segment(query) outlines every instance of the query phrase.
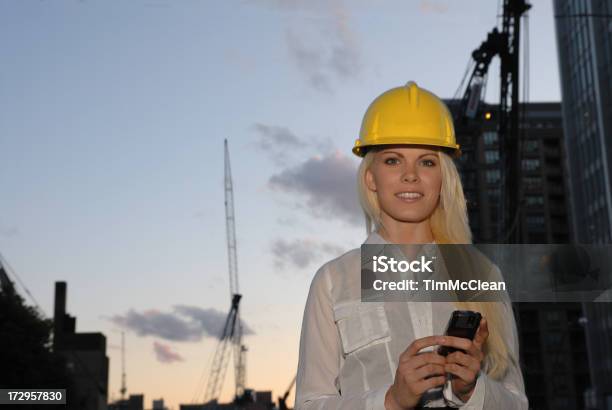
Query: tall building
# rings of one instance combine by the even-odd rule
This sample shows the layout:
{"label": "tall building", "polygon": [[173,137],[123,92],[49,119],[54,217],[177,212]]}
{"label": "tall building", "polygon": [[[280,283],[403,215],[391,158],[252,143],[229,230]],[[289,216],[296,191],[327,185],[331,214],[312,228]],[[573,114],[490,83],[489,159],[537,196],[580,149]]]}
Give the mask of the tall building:
{"label": "tall building", "polygon": [[610,23],[612,12],[612,0],[555,0],[554,4],[562,97],[563,116],[566,144],[568,148],[568,164],[575,241],[579,243],[608,243],[612,241],[612,27]]}
{"label": "tall building", "polygon": [[109,361],[106,355],[106,337],[101,333],[76,333],[76,318],[66,313],[66,307],[67,287],[66,282],[55,282],[55,289],[54,326],[53,348],[55,352],[64,356],[73,378],[75,386],[75,391],[67,392],[73,399],[79,408],[85,410],[106,410],[107,406],[108,376]]}
{"label": "tall building", "polygon": [[[612,0],[554,0],[554,6],[565,134],[568,151],[567,164],[569,176],[572,211],[573,240],[578,243],[609,244],[612,240],[612,13]],[[601,303],[584,304],[587,324],[587,341],[592,387],[586,397],[587,408],[612,409],[612,318],[612,305]]]}
{"label": "tall building", "polygon": [[[519,333],[521,365],[530,406],[535,409],[585,409],[584,396],[590,384],[587,349],[582,307],[580,303],[514,303],[514,309]],[[519,128],[521,143],[522,204],[517,223],[521,228],[520,243],[567,243],[571,236],[567,175],[561,104],[557,102],[520,104],[521,117]],[[476,120],[457,126],[458,138],[465,155],[460,159],[459,166],[467,202],[474,243],[506,243],[502,229],[501,201],[504,168],[500,162],[500,146],[498,137],[497,105],[483,105]],[[459,106],[451,103],[451,107]]]}

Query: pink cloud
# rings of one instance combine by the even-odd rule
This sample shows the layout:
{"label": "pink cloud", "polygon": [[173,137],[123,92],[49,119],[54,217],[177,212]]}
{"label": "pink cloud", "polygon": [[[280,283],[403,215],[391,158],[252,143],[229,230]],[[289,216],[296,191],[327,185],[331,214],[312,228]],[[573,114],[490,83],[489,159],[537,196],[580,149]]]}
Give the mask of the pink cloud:
{"label": "pink cloud", "polygon": [[184,359],[177,353],[173,351],[169,345],[166,345],[156,341],[154,341],[153,347],[157,360],[163,363],[171,363],[177,361],[183,361]]}

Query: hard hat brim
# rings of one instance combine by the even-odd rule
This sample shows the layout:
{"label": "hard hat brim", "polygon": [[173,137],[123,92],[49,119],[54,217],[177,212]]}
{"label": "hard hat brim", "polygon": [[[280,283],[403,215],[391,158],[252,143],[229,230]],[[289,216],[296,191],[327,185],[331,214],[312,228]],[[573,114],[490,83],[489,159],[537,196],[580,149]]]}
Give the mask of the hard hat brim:
{"label": "hard hat brim", "polygon": [[450,156],[454,158],[459,158],[462,154],[459,144],[452,146],[443,146],[436,144],[426,144],[420,143],[416,144],[410,143],[406,143],[404,139],[402,142],[393,143],[393,142],[382,144],[361,145],[353,147],[352,152],[359,157],[364,157],[368,151],[375,148],[378,149],[382,149],[383,147],[394,146],[421,147],[429,147],[434,149],[438,149],[446,153]]}

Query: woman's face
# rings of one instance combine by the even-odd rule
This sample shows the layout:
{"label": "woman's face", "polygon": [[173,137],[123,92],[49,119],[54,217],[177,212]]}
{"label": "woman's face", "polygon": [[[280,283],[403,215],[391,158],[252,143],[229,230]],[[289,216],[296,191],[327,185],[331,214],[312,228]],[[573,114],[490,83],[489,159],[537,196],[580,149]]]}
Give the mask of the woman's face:
{"label": "woman's face", "polygon": [[428,219],[435,209],[439,201],[442,179],[439,155],[437,151],[424,147],[400,146],[391,146],[375,153],[375,157],[371,166],[366,172],[366,186],[372,191],[376,192],[381,210],[382,221],[385,226],[390,223],[403,222],[417,223]]}

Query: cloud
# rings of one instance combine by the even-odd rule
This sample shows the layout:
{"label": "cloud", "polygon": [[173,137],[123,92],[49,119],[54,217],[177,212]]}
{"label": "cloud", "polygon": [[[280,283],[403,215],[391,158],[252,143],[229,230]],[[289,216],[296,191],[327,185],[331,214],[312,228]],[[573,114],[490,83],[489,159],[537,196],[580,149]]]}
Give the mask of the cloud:
{"label": "cloud", "polygon": [[421,0],[419,8],[420,8],[421,12],[426,13],[430,13],[443,14],[447,12],[449,7],[448,5],[440,2],[436,2],[428,0]]}
{"label": "cloud", "polygon": [[294,132],[285,126],[265,124],[257,122],[253,124],[251,128],[256,134],[255,140],[250,144],[256,149],[265,152],[276,165],[284,166],[294,161],[295,156],[304,157],[305,153],[328,152],[334,149],[334,145],[331,139],[311,136],[304,138],[300,137]]}
{"label": "cloud", "polygon": [[10,238],[18,235],[19,234],[19,230],[17,227],[13,226],[0,226],[0,237]]}
{"label": "cloud", "polygon": [[327,93],[332,93],[332,85],[337,79],[342,80],[357,77],[363,69],[360,43],[351,25],[350,14],[341,1],[327,3],[326,7],[317,6],[318,11],[328,18],[308,20],[314,22],[317,34],[308,33],[307,27],[298,31],[298,26],[287,28],[285,38],[290,55],[297,68],[304,74],[308,82],[314,89]]}
{"label": "cloud", "polygon": [[333,244],[324,242],[318,242],[314,240],[306,239],[300,239],[289,241],[282,239],[278,239],[273,242],[271,249],[273,255],[275,259],[275,265],[277,269],[283,269],[289,266],[301,269],[305,268],[326,256],[331,255],[337,256],[343,253],[343,249]]}
{"label": "cloud", "polygon": [[272,189],[290,194],[296,195],[299,199],[296,206],[307,210],[312,216],[323,219],[340,219],[356,226],[362,225],[364,220],[363,213],[358,202],[356,183],[357,164],[350,158],[337,152],[324,157],[313,157],[293,168],[286,168],[270,177],[269,185]]}
{"label": "cloud", "polygon": [[[198,341],[205,337],[212,337],[219,338],[221,334],[227,313],[212,309],[203,309],[193,306],[180,305],[174,307],[173,312],[162,312],[155,310],[140,312],[131,309],[124,315],[116,315],[109,319],[117,325],[130,330],[141,336],[153,336],[172,341]],[[243,334],[252,334],[253,332],[242,320]]]}
{"label": "cloud", "polygon": [[331,55],[329,63],[331,68],[341,77],[354,77],[358,75],[362,68],[360,47],[357,38],[350,25],[350,17],[347,9],[342,6],[341,3],[337,3],[337,7],[333,9],[334,21],[334,25],[336,37],[336,43],[331,50]]}
{"label": "cloud", "polygon": [[261,124],[262,123],[255,123],[253,127],[260,137],[258,142],[259,142],[262,149],[274,149],[278,147],[291,148],[301,148],[307,146],[306,142],[297,137],[295,134],[286,127]]}
{"label": "cloud", "polygon": [[178,361],[183,361],[184,359],[177,353],[173,351],[169,345],[165,345],[159,342],[155,341],[154,340],[153,347],[157,360],[162,363],[170,363]]}
{"label": "cloud", "polygon": [[318,47],[308,47],[304,42],[303,38],[292,29],[287,29],[286,34],[286,40],[290,54],[299,70],[305,75],[309,84],[315,89],[322,92],[331,93],[331,88],[329,75],[325,71],[323,50]]}
{"label": "cloud", "polygon": [[[177,313],[183,315],[200,324],[203,329],[219,329],[218,333],[210,334],[218,337],[225,323],[227,313],[221,313],[213,309],[204,309],[194,306],[178,305],[174,307]],[[250,327],[242,320],[242,329],[243,335],[250,335],[254,333]]]}

